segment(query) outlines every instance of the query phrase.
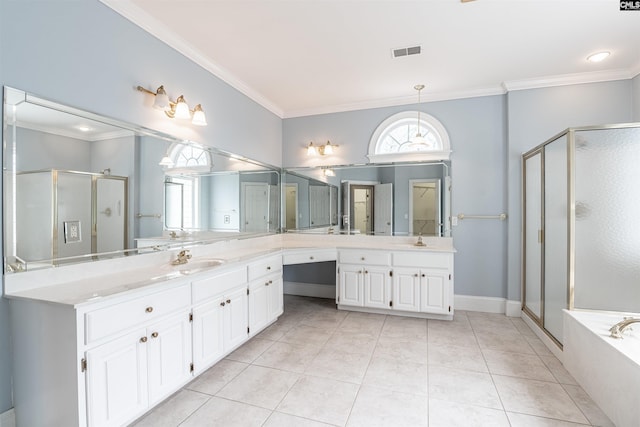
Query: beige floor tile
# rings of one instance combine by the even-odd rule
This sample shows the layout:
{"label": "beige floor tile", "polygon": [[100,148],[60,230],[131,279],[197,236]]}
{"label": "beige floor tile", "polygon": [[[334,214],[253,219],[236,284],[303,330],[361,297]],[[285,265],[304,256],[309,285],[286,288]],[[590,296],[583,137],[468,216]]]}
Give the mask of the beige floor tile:
{"label": "beige floor tile", "polygon": [[501,314],[488,313],[474,312],[470,312],[468,315],[469,321],[474,331],[491,332],[499,333],[501,334],[520,333],[508,317]]}
{"label": "beige floor tile", "polygon": [[321,350],[322,346],[293,344],[282,342],[276,342],[252,363],[256,365],[274,368],[299,373],[303,373],[307,367]]}
{"label": "beige floor tile", "polygon": [[528,340],[513,328],[516,331],[502,332],[495,330],[475,330],[475,334],[479,344],[482,349],[487,349],[507,352],[529,354],[536,354],[532,347],[530,346]]}
{"label": "beige floor tile", "polygon": [[151,412],[137,422],[131,425],[137,427],[176,427],[210,399],[209,395],[204,394],[193,391],[183,389],[163,402]]}
{"label": "beige floor tile", "polygon": [[380,337],[399,339],[404,339],[414,341],[427,341],[427,320],[408,317],[396,316],[387,316],[383,327],[381,331]]}
{"label": "beige floor tile", "polygon": [[463,347],[470,347],[476,349],[480,349],[478,342],[474,333],[471,329],[461,328],[455,328],[435,327],[433,328],[429,328],[428,335],[428,343],[431,345],[453,345]]}
{"label": "beige floor tile", "polygon": [[328,340],[332,334],[332,331],[317,328],[302,324],[300,324],[289,331],[278,341],[296,344],[308,344],[320,346],[324,345]]}
{"label": "beige floor tile", "polygon": [[589,423],[583,414],[560,384],[534,380],[502,376],[498,375],[493,375],[494,382],[506,411],[521,413],[577,423]]}
{"label": "beige floor tile", "polygon": [[299,378],[299,374],[258,366],[251,365],[219,391],[216,396],[257,406],[274,410],[276,407]]}
{"label": "beige floor tile", "polygon": [[263,339],[258,337],[254,337],[246,343],[227,356],[226,359],[247,363],[251,363],[273,344],[275,341]]}
{"label": "beige floor tile", "polygon": [[301,323],[312,327],[329,331],[335,330],[344,320],[347,316],[349,312],[332,309],[334,310],[324,310],[311,313],[301,320]]}
{"label": "beige floor tile", "polygon": [[429,398],[429,427],[509,427],[509,422],[504,411],[500,410],[438,400]]}
{"label": "beige floor tile", "polygon": [[228,400],[216,397],[212,397],[209,401],[192,414],[180,427],[216,427],[220,426],[229,427],[257,427],[262,426],[272,412],[266,409],[238,402]]}
{"label": "beige floor tile", "polygon": [[355,400],[359,387],[358,385],[322,378],[306,376],[298,380],[277,408],[277,411],[318,421],[341,426],[345,424]]}
{"label": "beige floor tile", "polygon": [[489,350],[483,350],[483,354],[490,372],[493,374],[517,377],[552,382],[558,382],[551,372],[538,356],[534,354],[526,354]]}
{"label": "beige floor tile", "polygon": [[428,351],[428,345],[426,340],[413,341],[406,338],[392,338],[381,335],[374,351],[374,357],[393,358],[410,362],[423,363],[427,363]]}
{"label": "beige floor tile", "polygon": [[528,337],[537,337],[534,332],[525,321],[521,318],[517,318],[513,317],[515,318],[510,318],[510,319],[512,323],[521,334]]}
{"label": "beige floor tile", "polygon": [[263,339],[276,341],[283,337],[288,331],[292,329],[295,325],[281,323],[275,322],[257,335],[257,337]]}
{"label": "beige floor tile", "polygon": [[229,382],[249,366],[248,364],[229,360],[222,360],[201,374],[184,388],[208,394],[213,396]]}
{"label": "beige floor tile", "polygon": [[438,365],[447,367],[487,373],[488,369],[482,353],[479,347],[465,347],[454,345],[440,345],[430,344],[428,348],[428,356],[427,360],[429,365]]}
{"label": "beige floor tile", "polygon": [[384,315],[366,313],[350,312],[338,327],[336,333],[348,333],[369,335],[375,338],[379,336],[385,321],[386,316]]}
{"label": "beige floor tile", "polygon": [[308,366],[305,372],[308,375],[315,376],[359,384],[361,383],[365,374],[371,358],[370,354],[354,353],[346,352],[334,349],[327,345]]}
{"label": "beige floor tile", "polygon": [[538,337],[534,336],[523,335],[529,344],[536,354],[540,356],[555,356],[547,347]]}
{"label": "beige floor tile", "polygon": [[615,427],[611,421],[584,390],[578,385],[573,385],[563,384],[563,387],[576,404],[591,423],[592,425],[602,427]]}
{"label": "beige floor tile", "polygon": [[416,394],[427,394],[427,365],[418,363],[378,357],[373,357],[363,380],[363,385],[385,388],[397,391]]}
{"label": "beige floor tile", "polygon": [[347,427],[380,427],[399,426],[416,427],[421,426],[428,427],[428,401],[424,396],[402,393],[380,388],[364,386],[360,389],[347,423]]}
{"label": "beige floor tile", "polygon": [[312,420],[299,417],[274,411],[266,422],[262,427],[331,427],[331,425]]}
{"label": "beige floor tile", "polygon": [[429,366],[428,373],[428,394],[430,398],[502,410],[503,408],[499,397],[491,376],[487,373],[474,372],[437,366]]}
{"label": "beige floor tile", "polygon": [[528,415],[508,412],[507,415],[511,424],[511,427],[580,427],[588,424],[579,424],[570,422],[551,419]]}
{"label": "beige floor tile", "polygon": [[371,355],[373,353],[378,341],[378,337],[366,333],[342,332],[338,330],[331,336],[325,345],[325,348],[332,348],[338,351],[342,351],[352,353],[359,353]]}
{"label": "beige floor tile", "polygon": [[554,356],[540,356],[540,358],[547,367],[552,373],[558,382],[562,384],[577,385],[577,383],[571,375],[564,367],[560,361]]}

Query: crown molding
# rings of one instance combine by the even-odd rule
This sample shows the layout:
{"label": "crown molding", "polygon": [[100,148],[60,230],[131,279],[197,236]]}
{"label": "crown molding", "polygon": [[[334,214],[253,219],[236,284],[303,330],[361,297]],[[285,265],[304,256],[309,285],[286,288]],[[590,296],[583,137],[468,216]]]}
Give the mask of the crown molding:
{"label": "crown molding", "polygon": [[550,76],[540,78],[505,81],[502,85],[506,92],[531,89],[560,86],[579,84],[593,83],[620,80],[624,80],[633,78],[634,74],[631,69],[618,69],[614,70],[610,70]]}
{"label": "crown molding", "polygon": [[178,36],[159,21],[155,19],[131,2],[114,0],[98,0],[103,4],[163,42],[208,71],[269,111],[281,118],[284,116],[283,110],[261,94],[250,87],[243,81],[224,68],[212,61],[198,50],[193,48],[191,45]]}
{"label": "crown molding", "polygon": [[[415,95],[400,97],[374,100],[330,106],[286,111],[283,118],[293,118],[306,116],[328,114],[351,111],[406,105],[417,104]],[[503,87],[499,85],[498,86],[458,91],[427,93],[422,94],[422,103],[489,96],[502,95],[506,92]]]}

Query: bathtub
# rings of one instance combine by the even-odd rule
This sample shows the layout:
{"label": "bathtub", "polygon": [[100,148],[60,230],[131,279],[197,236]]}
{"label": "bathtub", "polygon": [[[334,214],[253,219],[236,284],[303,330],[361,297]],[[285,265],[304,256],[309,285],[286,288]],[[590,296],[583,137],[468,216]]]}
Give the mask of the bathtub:
{"label": "bathtub", "polygon": [[563,359],[565,367],[617,427],[640,427],[640,324],[635,324],[635,331],[625,332],[625,339],[615,339],[610,337],[609,328],[627,316],[640,317],[640,314],[574,310],[572,311],[564,310],[564,338]]}

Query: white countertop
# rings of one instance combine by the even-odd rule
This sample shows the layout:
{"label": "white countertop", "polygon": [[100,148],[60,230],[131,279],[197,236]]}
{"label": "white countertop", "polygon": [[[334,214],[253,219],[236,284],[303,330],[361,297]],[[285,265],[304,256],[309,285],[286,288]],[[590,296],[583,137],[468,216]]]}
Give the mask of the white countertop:
{"label": "white countertop", "polygon": [[[189,247],[192,257],[188,264],[177,266],[170,265],[179,249],[99,261],[5,275],[5,297],[12,299],[27,299],[69,305],[76,307],[135,292],[151,286],[160,286],[173,280],[183,278],[189,281],[191,276],[209,271],[231,268],[241,263],[266,255],[297,250],[359,248],[369,250],[443,252],[454,253],[452,238],[424,238],[426,246],[421,247],[415,246],[416,237],[364,236],[297,234],[279,234],[239,240],[231,240]],[[223,262],[216,266],[207,266],[207,260],[218,259]]]}

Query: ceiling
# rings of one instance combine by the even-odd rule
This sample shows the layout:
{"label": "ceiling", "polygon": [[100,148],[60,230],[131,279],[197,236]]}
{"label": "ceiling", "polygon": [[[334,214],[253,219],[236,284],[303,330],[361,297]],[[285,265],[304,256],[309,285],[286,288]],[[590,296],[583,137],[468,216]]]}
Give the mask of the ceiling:
{"label": "ceiling", "polygon": [[[620,11],[618,0],[478,0],[464,3],[457,0],[209,0],[100,0],[110,7],[195,61],[240,91],[283,118],[385,106],[415,103],[418,97],[413,85],[425,84],[422,101],[462,98],[503,93],[508,90],[630,78],[640,73],[640,11]],[[421,45],[422,54],[392,59],[391,49]],[[602,50],[611,51],[610,57],[599,64],[586,61],[587,55]]]}

